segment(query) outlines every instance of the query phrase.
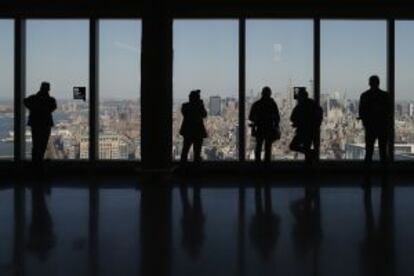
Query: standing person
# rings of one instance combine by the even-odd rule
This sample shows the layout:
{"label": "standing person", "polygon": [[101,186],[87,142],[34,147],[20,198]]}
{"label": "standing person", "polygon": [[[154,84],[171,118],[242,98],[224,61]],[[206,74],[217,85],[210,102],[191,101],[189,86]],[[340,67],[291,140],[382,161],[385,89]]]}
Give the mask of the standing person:
{"label": "standing person", "polygon": [[207,133],[204,124],[203,119],[207,117],[207,112],[204,106],[204,104],[200,96],[200,90],[192,90],[189,95],[189,102],[183,104],[181,110],[183,117],[183,121],[180,130],[180,134],[184,137],[183,147],[181,155],[181,163],[187,162],[188,156],[189,151],[191,146],[193,146],[194,158],[194,162],[201,162],[201,151],[203,139],[207,137]]}
{"label": "standing person", "polygon": [[42,82],[40,89],[37,93],[30,96],[24,99],[24,105],[30,112],[28,120],[28,124],[31,128],[32,136],[32,158],[33,162],[43,162],[44,156],[51,131],[51,128],[54,124],[52,114],[52,112],[56,110],[57,106],[55,98],[51,97],[49,94],[50,88],[50,84],[47,82]]}
{"label": "standing person", "polygon": [[291,150],[305,154],[305,161],[310,164],[316,156],[316,145],[315,137],[319,130],[322,120],[323,111],[319,105],[314,100],[309,98],[308,93],[305,87],[296,87],[294,97],[297,102],[297,104],[293,110],[290,119],[294,128],[296,128],[296,133],[290,145]]}
{"label": "standing person", "polygon": [[252,129],[252,136],[256,137],[255,158],[256,163],[261,161],[261,153],[263,144],[264,142],[265,154],[265,161],[270,163],[271,155],[272,143],[280,138],[280,132],[279,127],[280,117],[278,107],[275,101],[271,96],[272,90],[268,87],[264,87],[262,90],[262,97],[252,105],[249,116],[249,120],[253,123],[249,124]]}
{"label": "standing person", "polygon": [[365,159],[366,164],[371,164],[374,150],[375,141],[378,139],[380,158],[382,163],[386,164],[388,159],[387,154],[388,132],[390,109],[390,101],[389,94],[379,88],[380,84],[380,80],[378,76],[374,75],[369,78],[369,83],[370,89],[362,93],[360,98],[359,113],[359,117],[362,121],[365,131],[365,144],[366,148]]}

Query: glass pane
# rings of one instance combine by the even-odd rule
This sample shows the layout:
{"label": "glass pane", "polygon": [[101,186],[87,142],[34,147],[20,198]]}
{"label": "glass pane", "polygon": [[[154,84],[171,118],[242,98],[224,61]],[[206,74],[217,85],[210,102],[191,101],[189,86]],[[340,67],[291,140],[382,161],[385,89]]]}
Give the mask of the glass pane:
{"label": "glass pane", "polygon": [[99,158],[104,159],[140,159],[140,63],[141,21],[137,20],[101,20],[99,26],[99,93],[100,97],[99,116]]}
{"label": "glass pane", "polygon": [[[362,123],[357,119],[360,95],[369,88],[368,80],[371,75],[378,75],[380,79],[380,88],[385,90],[386,86],[386,21],[355,21],[323,20],[321,24],[321,105],[324,110],[324,116],[321,131],[321,142],[320,155],[321,159],[339,160],[348,159],[363,159],[365,154],[364,133]],[[374,159],[378,159],[378,149],[376,145]]]}
{"label": "glass pane", "polygon": [[262,87],[267,86],[271,88],[273,97],[277,103],[280,114],[280,121],[281,139],[273,143],[272,154],[272,159],[302,159],[303,157],[294,152],[290,151],[289,146],[296,130],[291,127],[290,117],[292,110],[296,104],[293,98],[293,87],[298,86],[306,87],[310,97],[313,95],[313,22],[309,20],[248,20],[246,24],[246,120],[246,160],[254,160],[255,138],[251,136],[248,118],[252,104],[260,98]]}
{"label": "glass pane", "polygon": [[14,155],[13,145],[14,141],[14,124],[13,120],[14,116],[14,102],[13,104],[14,94],[14,25],[12,20],[0,20],[0,99],[0,159],[12,159]]}
{"label": "glass pane", "polygon": [[179,132],[182,121],[181,106],[186,101],[191,90],[200,89],[202,98],[208,115],[204,121],[208,137],[204,139],[201,157],[205,160],[234,160],[238,158],[237,142],[238,132],[238,22],[234,20],[175,20],[174,25],[174,73],[173,88],[174,92],[173,117],[173,156],[175,160],[180,158],[183,140]]}
{"label": "glass pane", "polygon": [[414,42],[414,21],[398,21],[395,25],[395,40],[395,89],[395,145],[394,156],[396,160],[414,160],[414,99],[412,85],[412,72],[414,64],[414,56],[413,52]]}
{"label": "glass pane", "polygon": [[[45,156],[48,159],[88,159],[88,148],[87,143],[89,135],[89,94],[88,90],[89,76],[89,22],[85,20],[28,20],[26,30],[26,95],[35,94],[39,89],[41,82],[45,81],[50,82],[51,86],[50,94],[57,99],[58,108],[53,114],[55,126],[52,130]],[[74,99],[74,87],[86,87],[86,100]],[[26,157],[31,158],[31,136],[30,131],[26,130]]]}

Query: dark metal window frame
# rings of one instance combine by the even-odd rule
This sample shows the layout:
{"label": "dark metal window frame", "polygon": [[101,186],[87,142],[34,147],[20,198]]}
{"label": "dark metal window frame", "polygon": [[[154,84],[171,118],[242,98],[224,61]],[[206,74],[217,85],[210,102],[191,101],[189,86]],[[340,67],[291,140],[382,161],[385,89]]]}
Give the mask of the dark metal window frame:
{"label": "dark metal window frame", "polygon": [[[108,17],[102,16],[87,17],[74,15],[69,17],[27,17],[21,16],[1,17],[0,19],[14,20],[14,129],[15,135],[13,160],[2,160],[1,163],[25,163],[24,138],[25,124],[24,111],[22,103],[25,90],[25,70],[26,62],[25,58],[26,48],[25,38],[26,20],[37,19],[81,19],[89,21],[89,54],[90,116],[89,120],[90,126],[90,147],[88,160],[57,160],[52,162],[75,163],[90,163],[101,162],[111,164],[119,163],[120,165],[128,163],[139,164],[141,160],[99,160],[98,155],[98,111],[99,97],[98,93],[99,31],[99,20],[114,19],[125,20],[129,19],[140,20],[140,16],[112,16]],[[180,14],[172,14],[173,20],[190,19],[218,19],[239,20],[239,70],[238,74],[239,92],[239,142],[238,147],[239,159],[235,161],[209,161],[209,163],[231,163],[238,164],[247,162],[245,158],[245,91],[246,65],[245,61],[246,41],[246,20],[259,19],[313,20],[313,51],[314,97],[319,103],[320,99],[320,41],[321,37],[320,28],[321,20],[382,20],[386,22],[387,50],[386,63],[387,89],[392,99],[392,121],[389,131],[391,137],[389,144],[390,158],[394,159],[394,145],[395,73],[395,21],[409,21],[414,19],[410,17],[383,17],[373,16],[360,17],[346,16],[340,17],[332,16],[318,16],[302,17],[279,14],[265,15],[260,13],[256,15],[239,13],[233,16],[228,15],[200,14],[200,16],[193,16],[184,13]],[[357,163],[361,160],[322,160],[321,164],[336,163]],[[393,161],[393,163],[406,164],[412,164],[412,161]],[[299,161],[282,161],[286,163],[296,163]]]}
{"label": "dark metal window frame", "polygon": [[[238,163],[241,161],[245,161],[245,127],[244,123],[240,123],[245,121],[245,116],[244,112],[245,108],[244,102],[245,98],[245,41],[244,39],[245,33],[245,19],[238,17],[224,17],[220,16],[216,17],[211,17],[203,16],[201,17],[174,17],[172,21],[173,26],[175,21],[183,21],[187,20],[190,21],[195,20],[212,21],[219,20],[237,22],[238,24],[238,70],[237,74],[238,78],[238,96],[239,106],[238,110],[239,136],[237,147],[237,155],[235,159],[225,160],[203,160],[203,163],[225,163],[227,164]],[[171,162],[177,164],[179,163],[179,160],[175,160],[172,156]],[[171,142],[174,138],[171,134]],[[174,38],[174,32],[173,34],[173,40]]]}
{"label": "dark metal window frame", "polygon": [[89,26],[89,42],[88,40],[89,48],[89,118],[89,159],[59,160],[53,160],[53,163],[82,163],[97,162],[117,164],[122,165],[122,163],[140,163],[140,159],[130,160],[113,160],[99,159],[99,141],[98,143],[99,135],[99,24],[100,20],[141,20],[141,17],[110,17],[69,17],[65,18],[59,17],[12,17],[8,18],[4,17],[0,18],[14,20],[14,117],[14,158],[11,160],[1,160],[2,163],[7,162],[24,163],[28,161],[25,155],[25,109],[23,104],[23,100],[25,96],[26,86],[26,24],[28,20],[83,20],[88,22]]}

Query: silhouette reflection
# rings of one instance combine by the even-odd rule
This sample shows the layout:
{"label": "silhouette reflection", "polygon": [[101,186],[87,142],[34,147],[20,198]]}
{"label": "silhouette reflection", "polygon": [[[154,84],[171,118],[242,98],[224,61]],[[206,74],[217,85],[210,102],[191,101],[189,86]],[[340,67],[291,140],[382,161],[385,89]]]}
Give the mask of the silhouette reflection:
{"label": "silhouette reflection", "polygon": [[298,257],[305,257],[310,255],[313,264],[314,274],[317,275],[319,264],[319,250],[322,239],[321,214],[320,201],[319,186],[311,180],[310,182],[306,183],[304,190],[305,194],[303,198],[296,200],[291,203],[290,208],[295,220],[295,222],[292,228],[292,234],[294,249]]}
{"label": "silhouette reflection", "polygon": [[182,229],[182,246],[188,253],[192,258],[197,259],[200,255],[201,251],[205,238],[205,233],[204,229],[205,223],[205,217],[202,206],[201,195],[201,189],[197,184],[193,188],[193,198],[192,202],[190,201],[189,190],[188,185],[182,184],[184,185],[180,185],[180,193],[183,213],[181,221]]}
{"label": "silhouette reflection", "polygon": [[[272,202],[270,185],[267,183],[263,185],[255,185],[255,213],[252,217],[250,225],[250,238],[254,246],[259,252],[264,260],[268,260],[274,250],[276,246],[279,235],[280,229],[280,220],[278,215],[272,211]],[[263,195],[261,194],[263,189]]]}
{"label": "silhouette reflection", "polygon": [[[394,206],[394,191],[387,178],[382,177],[382,189],[371,188],[371,182],[379,181],[380,177],[366,178],[363,193],[355,187],[355,180],[362,180],[352,175],[352,189],[329,189],[324,191],[325,199],[323,207],[318,184],[323,185],[325,180],[310,173],[307,180],[299,179],[308,182],[303,191],[288,187],[276,187],[272,190],[271,181],[264,179],[253,188],[247,187],[246,182],[252,179],[241,180],[238,189],[226,189],[190,184],[177,187],[170,185],[184,180],[158,176],[147,176],[140,178],[138,198],[126,191],[129,196],[101,187],[100,179],[88,181],[89,197],[85,191],[81,197],[75,196],[67,189],[56,188],[51,201],[48,195],[49,189],[47,180],[22,183],[15,187],[13,215],[2,223],[13,223],[14,250],[4,250],[5,246],[1,247],[3,256],[13,257],[13,266],[3,270],[14,275],[61,275],[86,275],[102,275],[121,270],[123,275],[274,275],[334,275],[337,270],[342,275],[412,275],[409,254],[411,247],[411,229],[410,218],[413,208],[409,201],[414,192],[412,188],[404,188],[403,205]],[[75,248],[78,235],[88,235],[88,247]],[[80,209],[73,206],[89,199],[89,204]],[[271,194],[276,190],[282,201],[277,203]],[[401,200],[401,190],[396,190],[395,201]],[[322,207],[327,208],[326,219],[322,220]],[[31,182],[33,187],[27,195],[25,189]],[[52,182],[62,185],[58,178],[51,178]],[[293,222],[282,226],[281,220]],[[394,237],[397,225],[400,236]],[[294,194],[298,196],[290,201],[289,197]],[[120,206],[117,212],[110,211]],[[396,261],[397,252],[401,257]],[[59,233],[59,243],[55,238]]]}
{"label": "silhouette reflection", "polygon": [[378,223],[376,223],[373,209],[372,194],[372,181],[371,177],[367,176],[365,177],[364,196],[365,226],[366,232],[365,239],[362,243],[361,250],[361,257],[362,271],[363,275],[395,275],[394,262],[395,262],[394,245],[394,192],[393,187],[388,184],[387,176],[381,176],[381,188],[380,205]]}
{"label": "silhouette reflection", "polygon": [[48,209],[45,196],[46,193],[50,194],[50,187],[46,181],[39,180],[32,186],[31,191],[31,207],[31,221],[29,227],[28,240],[27,245],[27,249],[34,254],[37,255],[40,260],[44,262],[48,259],[50,251],[55,245],[55,236],[53,232],[53,225],[52,218]]}

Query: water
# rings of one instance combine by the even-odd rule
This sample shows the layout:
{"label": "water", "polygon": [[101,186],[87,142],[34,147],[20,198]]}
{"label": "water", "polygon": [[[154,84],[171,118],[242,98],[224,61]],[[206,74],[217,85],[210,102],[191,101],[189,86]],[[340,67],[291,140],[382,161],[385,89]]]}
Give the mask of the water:
{"label": "water", "polygon": [[[9,135],[9,131],[13,130],[13,118],[10,117],[0,116],[0,139],[3,139],[8,137]],[[0,158],[3,159],[12,158],[13,156],[13,143],[11,142],[4,142],[0,141]]]}
{"label": "water", "polygon": [[[13,146],[14,142],[5,142],[1,141],[1,139],[8,138],[9,136],[9,131],[13,131],[13,124],[14,126],[13,118],[8,116],[0,115],[0,155],[0,159],[9,159],[13,158],[14,153],[13,155],[14,150]],[[65,113],[61,112],[55,112],[53,116],[54,118],[55,123],[57,123],[63,120],[67,120],[69,116]],[[32,146],[30,145],[26,145],[26,147],[30,148]]]}

